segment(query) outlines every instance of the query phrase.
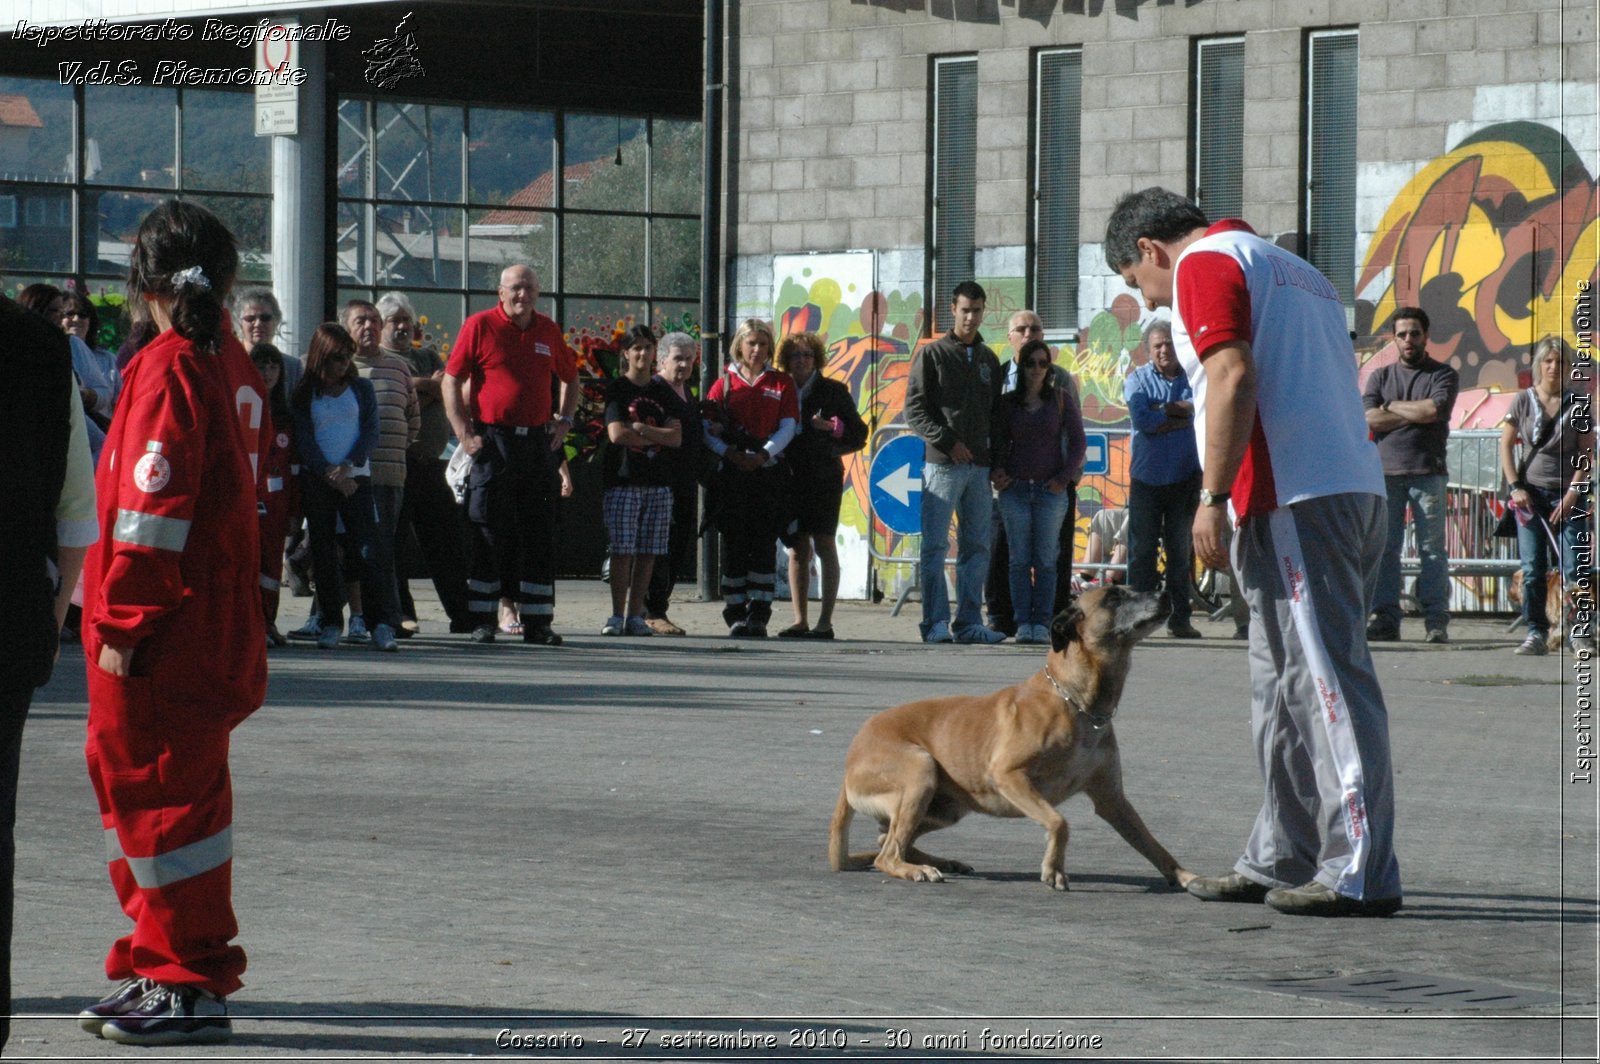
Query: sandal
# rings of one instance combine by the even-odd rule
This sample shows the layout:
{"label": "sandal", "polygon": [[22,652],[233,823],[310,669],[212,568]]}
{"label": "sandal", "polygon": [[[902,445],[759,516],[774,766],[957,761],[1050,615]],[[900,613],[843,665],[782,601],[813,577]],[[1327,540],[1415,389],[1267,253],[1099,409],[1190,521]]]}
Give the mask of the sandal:
{"label": "sandal", "polygon": [[835,637],[833,626],[829,625],[824,626],[818,626],[805,635],[806,638],[821,640],[833,640]]}
{"label": "sandal", "polygon": [[783,630],[778,633],[779,638],[809,638],[812,634],[810,628],[804,624],[797,623]]}
{"label": "sandal", "polygon": [[514,622],[510,624],[503,624],[499,626],[499,631],[504,634],[509,635],[522,635],[524,631],[524,625],[520,622]]}

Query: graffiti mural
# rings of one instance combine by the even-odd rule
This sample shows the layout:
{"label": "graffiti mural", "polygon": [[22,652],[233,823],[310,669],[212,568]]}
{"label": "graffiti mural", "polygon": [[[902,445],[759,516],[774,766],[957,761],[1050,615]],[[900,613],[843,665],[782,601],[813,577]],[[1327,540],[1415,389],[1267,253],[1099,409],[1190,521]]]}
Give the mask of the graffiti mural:
{"label": "graffiti mural", "polygon": [[1430,352],[1459,370],[1465,406],[1490,393],[1517,390],[1530,346],[1546,335],[1558,335],[1575,344],[1574,299],[1580,281],[1600,282],[1595,251],[1600,242],[1600,191],[1581,158],[1559,131],[1535,122],[1511,122],[1485,127],[1421,168],[1394,197],[1374,235],[1357,280],[1357,294],[1370,308],[1371,329],[1380,331],[1397,305],[1419,305],[1431,316]]}

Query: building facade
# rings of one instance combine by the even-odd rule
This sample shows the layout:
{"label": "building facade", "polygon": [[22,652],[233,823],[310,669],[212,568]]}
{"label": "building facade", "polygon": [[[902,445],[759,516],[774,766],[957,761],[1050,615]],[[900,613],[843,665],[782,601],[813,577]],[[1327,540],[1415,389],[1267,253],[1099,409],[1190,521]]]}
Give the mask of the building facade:
{"label": "building facade", "polygon": [[[1597,122],[1596,5],[1586,0],[1193,0],[1187,3],[1065,0],[739,0],[731,19],[726,245],[735,316],[774,316],[783,328],[817,327],[835,352],[829,372],[850,380],[879,429],[897,422],[907,366],[919,341],[944,331],[952,285],[976,277],[989,291],[987,337],[1001,344],[1009,311],[1034,307],[1082,385],[1089,428],[1108,430],[1110,476],[1087,481],[1080,519],[1122,500],[1121,381],[1136,361],[1145,309],[1104,263],[1100,240],[1112,205],[1120,194],[1156,183],[1195,197],[1212,217],[1238,216],[1321,267],[1344,299],[1359,358],[1385,358],[1377,338],[1395,305],[1422,304],[1433,318],[1432,349],[1461,371],[1464,409],[1489,426],[1525,374],[1529,345],[1549,333],[1580,341],[1579,286],[1595,283],[1600,126]],[[861,545],[879,557],[915,554],[870,515],[866,459],[852,466],[857,506],[845,508]]]}

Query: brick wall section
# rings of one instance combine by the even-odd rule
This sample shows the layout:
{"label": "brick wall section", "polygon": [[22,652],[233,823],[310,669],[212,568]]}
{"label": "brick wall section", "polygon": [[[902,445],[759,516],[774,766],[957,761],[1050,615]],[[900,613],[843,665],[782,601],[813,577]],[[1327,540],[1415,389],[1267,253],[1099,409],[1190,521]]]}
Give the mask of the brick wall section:
{"label": "brick wall section", "polygon": [[[1374,213],[1365,199],[1390,199],[1394,175],[1444,152],[1466,120],[1485,124],[1483,86],[1566,82],[1592,87],[1597,56],[1594,0],[1200,0],[1192,4],[1143,4],[1124,16],[1111,4],[1084,6],[1097,14],[1071,14],[1058,3],[1044,21],[1018,14],[1017,0],[997,0],[990,21],[960,21],[936,0],[740,0],[742,63],[732,80],[742,95],[738,131],[737,256],[863,247],[921,253],[925,240],[929,55],[978,55],[979,158],[976,230],[979,247],[1008,250],[1026,245],[1032,52],[1043,46],[1083,46],[1081,235],[1086,244],[1096,243],[1117,196],[1152,183],[1187,190],[1191,46],[1196,36],[1244,34],[1246,42],[1244,213],[1264,234],[1294,233],[1299,227],[1305,31],[1314,28],[1359,28],[1361,218]],[[1594,109],[1579,92],[1530,91],[1522,117],[1561,125],[1592,171],[1600,170]],[[1085,307],[1097,288],[1085,283]]]}

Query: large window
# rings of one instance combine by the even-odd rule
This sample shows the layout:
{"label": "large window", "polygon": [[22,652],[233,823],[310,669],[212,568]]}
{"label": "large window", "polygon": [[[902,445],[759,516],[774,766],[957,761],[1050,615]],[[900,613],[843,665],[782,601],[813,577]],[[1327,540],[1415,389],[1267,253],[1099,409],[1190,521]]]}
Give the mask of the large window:
{"label": "large window", "polygon": [[501,271],[510,264],[529,263],[539,274],[543,292],[540,308],[576,334],[610,335],[619,321],[678,327],[697,316],[699,292],[700,123],[663,118],[345,98],[339,104],[336,256],[340,300],[400,288],[428,307],[431,338],[445,343],[466,315],[491,305]]}
{"label": "large window", "polygon": [[130,245],[142,216],[161,200],[175,196],[200,202],[219,215],[240,241],[242,280],[263,282],[270,277],[270,158],[267,140],[253,137],[254,100],[251,92],[124,86],[66,87],[51,80],[0,77],[0,205],[0,266],[8,292],[40,279],[58,285],[81,279],[92,296],[120,290],[126,277]]}
{"label": "large window", "polygon": [[1306,151],[1304,228],[1308,260],[1327,276],[1346,305],[1353,306],[1355,273],[1357,85],[1358,34],[1354,31],[1315,31],[1308,35],[1305,122]]}
{"label": "large window", "polygon": [[929,251],[929,302],[934,308],[933,330],[939,334],[950,329],[950,292],[958,282],[973,279],[975,266],[974,222],[977,107],[977,61],[973,57],[933,59],[930,153],[931,175],[931,220],[932,246]]}
{"label": "large window", "polygon": [[1193,58],[1193,121],[1191,185],[1194,199],[1211,220],[1242,216],[1243,125],[1244,107],[1244,41],[1242,37],[1196,40]]}
{"label": "large window", "polygon": [[1078,240],[1082,54],[1080,49],[1055,49],[1036,52],[1035,85],[1035,139],[1032,247],[1033,306],[1049,331],[1076,329],[1078,290]]}

